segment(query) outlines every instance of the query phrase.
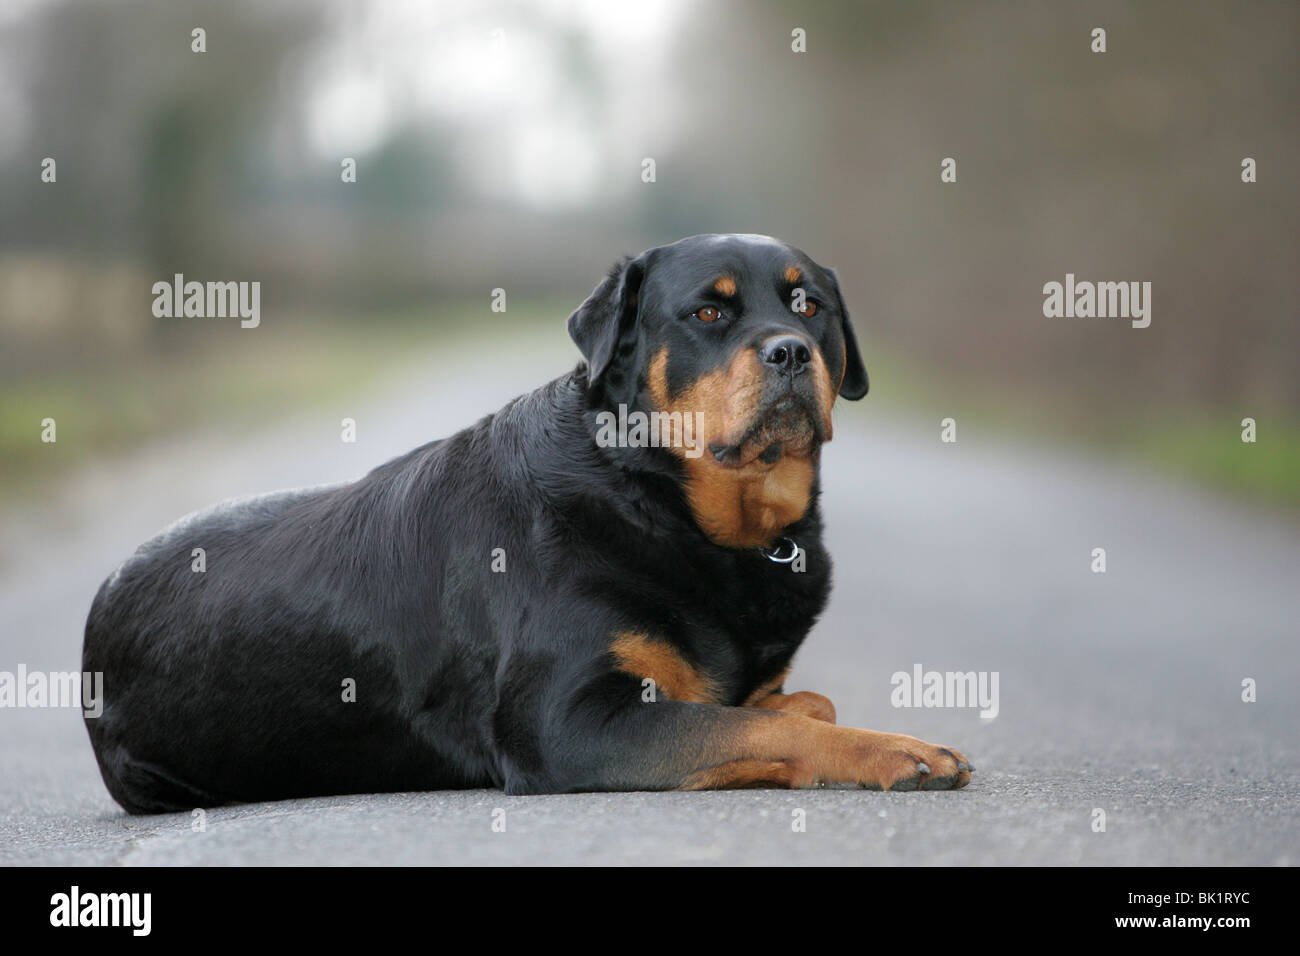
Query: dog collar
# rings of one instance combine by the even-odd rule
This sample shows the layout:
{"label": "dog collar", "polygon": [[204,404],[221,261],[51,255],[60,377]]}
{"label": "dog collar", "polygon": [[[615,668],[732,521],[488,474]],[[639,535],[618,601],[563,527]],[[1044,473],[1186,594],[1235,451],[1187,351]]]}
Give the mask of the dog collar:
{"label": "dog collar", "polygon": [[794,540],[788,537],[781,537],[772,549],[760,549],[761,553],[769,560],[781,564],[791,564],[800,555],[801,549]]}

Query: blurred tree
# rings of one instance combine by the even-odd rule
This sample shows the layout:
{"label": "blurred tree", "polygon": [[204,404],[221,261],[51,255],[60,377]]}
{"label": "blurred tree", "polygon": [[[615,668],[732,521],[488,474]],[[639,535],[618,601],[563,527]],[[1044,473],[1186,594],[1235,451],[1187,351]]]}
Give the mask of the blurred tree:
{"label": "blurred tree", "polygon": [[[32,154],[11,155],[3,167],[7,180],[21,185],[0,197],[4,226],[0,245],[45,246],[106,256],[135,251],[160,275],[218,264],[232,253],[222,243],[231,230],[228,215],[248,188],[234,175],[244,151],[262,132],[276,104],[284,65],[322,31],[322,10],[300,3],[267,5],[241,0],[223,4],[138,0],[105,4],[76,0],[36,8],[3,35],[6,61],[31,106],[28,149],[60,160],[58,198],[35,181]],[[207,31],[207,52],[192,52],[191,31],[199,25]],[[61,214],[51,217],[51,199]]]}

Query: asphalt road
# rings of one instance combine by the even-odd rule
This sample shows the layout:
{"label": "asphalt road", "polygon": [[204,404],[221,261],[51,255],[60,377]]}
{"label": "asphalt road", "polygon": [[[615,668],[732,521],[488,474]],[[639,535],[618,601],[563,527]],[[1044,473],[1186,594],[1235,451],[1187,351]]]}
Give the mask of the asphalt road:
{"label": "asphalt road", "polygon": [[[941,444],[938,423],[894,417],[870,398],[838,411],[836,439],[824,452],[824,505],[837,572],[833,603],[797,658],[791,686],[830,695],[844,724],[907,733],[964,750],[979,768],[970,787],[959,792],[764,791],[508,797],[493,791],[366,795],[209,810],[201,831],[190,814],[130,818],[110,799],[99,778],[78,710],[0,708],[0,864],[204,864],[1291,864],[1300,863],[1298,728],[1300,724],[1300,534],[1294,522],[1223,501],[1152,474],[1037,445],[1011,443],[960,425],[957,444]],[[71,476],[22,512],[6,512],[0,538],[0,670],[77,670],[85,614],[97,585],[137,544],[183,513],[235,495],[349,478],[429,438],[447,434],[567,367],[574,354],[559,329],[512,359],[448,374],[434,359],[383,394],[275,422],[253,433],[207,430]],[[890,675],[919,665],[925,670],[998,673],[998,716],[984,720],[974,708],[894,708]],[[339,419],[357,418],[358,443],[339,442]],[[1090,570],[1094,547],[1107,549],[1107,573]],[[1245,678],[1257,681],[1257,701],[1241,701]]]}

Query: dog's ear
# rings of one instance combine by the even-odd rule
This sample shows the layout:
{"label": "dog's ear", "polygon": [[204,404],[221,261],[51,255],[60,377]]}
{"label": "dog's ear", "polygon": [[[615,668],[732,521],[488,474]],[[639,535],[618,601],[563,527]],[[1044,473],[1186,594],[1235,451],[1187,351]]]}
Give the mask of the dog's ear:
{"label": "dog's ear", "polygon": [[567,322],[567,330],[587,361],[589,385],[595,386],[606,372],[616,355],[620,344],[631,331],[635,323],[640,287],[645,274],[647,258],[645,254],[636,258],[626,257],[616,264],[583,304],[571,314]]}
{"label": "dog's ear", "polygon": [[823,268],[830,277],[840,313],[845,352],[845,372],[839,391],[840,396],[850,400],[859,400],[868,393],[869,383],[867,372],[860,353],[850,318],[844,303],[837,276],[833,269]]}

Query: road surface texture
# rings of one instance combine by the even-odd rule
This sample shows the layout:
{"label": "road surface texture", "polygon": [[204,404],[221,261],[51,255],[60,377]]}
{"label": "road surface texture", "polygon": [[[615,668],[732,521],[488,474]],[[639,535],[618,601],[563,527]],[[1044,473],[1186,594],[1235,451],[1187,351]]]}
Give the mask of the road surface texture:
{"label": "road surface texture", "polygon": [[[978,768],[970,787],[958,792],[760,791],[510,797],[495,791],[361,795],[212,809],[199,832],[191,813],[131,818],[110,799],[99,778],[78,710],[0,709],[0,863],[12,864],[184,865],[189,864],[1300,864],[1297,739],[1300,722],[1300,536],[1293,521],[1223,501],[1151,473],[960,427],[956,444],[940,443],[938,422],[905,419],[871,398],[838,409],[835,441],[824,450],[823,502],[837,574],[832,603],[797,659],[790,687],[828,694],[843,724],[907,733],[964,750]],[[575,355],[558,325],[513,358],[451,372],[435,357],[384,393],[271,423],[255,433],[213,430],[168,441],[143,453],[79,472],[4,521],[0,540],[0,670],[78,670],[85,613],[98,584],[135,546],[181,514],[236,495],[350,478],[432,437],[446,435],[570,366]],[[977,708],[895,708],[890,675],[922,669],[998,674],[998,716],[981,719]],[[357,418],[358,442],[340,442],[342,417]],[[1092,550],[1106,548],[1107,571],[1092,573]],[[1241,700],[1246,678],[1256,681],[1258,700]]]}

